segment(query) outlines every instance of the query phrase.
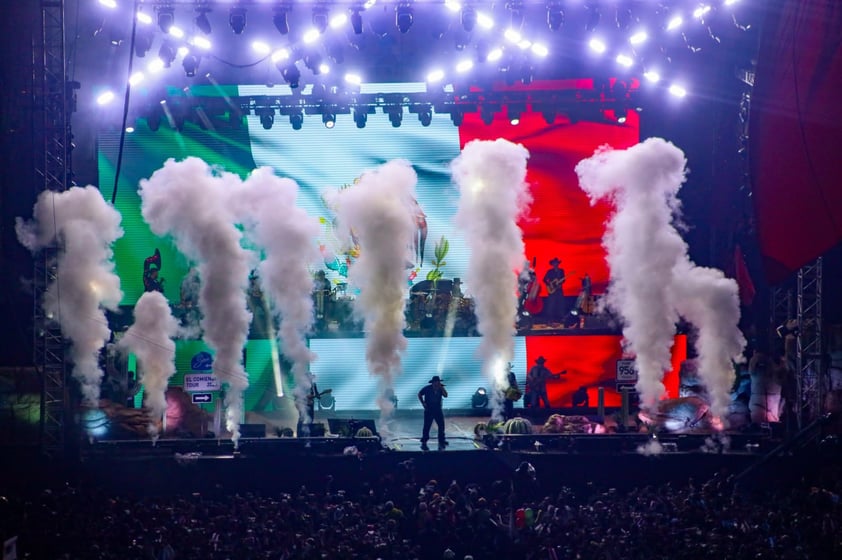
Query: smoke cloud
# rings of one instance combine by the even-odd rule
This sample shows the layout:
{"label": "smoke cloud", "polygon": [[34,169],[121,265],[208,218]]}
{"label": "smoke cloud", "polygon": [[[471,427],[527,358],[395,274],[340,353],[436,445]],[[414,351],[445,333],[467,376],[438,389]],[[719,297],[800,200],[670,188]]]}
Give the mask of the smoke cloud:
{"label": "smoke cloud", "polygon": [[607,227],[604,243],[611,272],[611,283],[607,296],[608,305],[622,316],[624,325],[623,334],[629,347],[635,354],[641,404],[644,409],[654,411],[664,392],[663,375],[671,366],[670,353],[679,316],[683,316],[697,327],[699,334],[699,350],[700,373],[711,395],[714,414],[723,415],[727,406],[727,396],[734,374],[731,360],[738,359],[746,342],[737,328],[739,313],[736,283],[724,277],[720,271],[697,267],[689,260],[686,244],[673,224],[681,209],[676,195],[685,179],[685,157],[680,149],[663,139],[652,138],[626,150],[614,151],[604,148],[576,166],[581,186],[594,202],[600,199],[611,199],[617,208]]}
{"label": "smoke cloud", "polygon": [[412,261],[412,246],[415,229],[415,188],[417,177],[410,164],[404,161],[392,161],[364,174],[354,186],[337,192],[334,201],[340,228],[348,235],[353,231],[360,244],[360,258],[350,267],[349,278],[361,291],[355,303],[355,311],[364,318],[367,341],[366,358],[371,372],[382,380],[377,400],[381,413],[381,420],[387,420],[393,409],[393,403],[386,398],[386,392],[392,390],[394,377],[401,371],[401,356],[408,344],[403,332],[405,325],[405,306],[407,283],[407,267]]}
{"label": "smoke cloud", "polygon": [[215,351],[214,371],[221,382],[229,384],[226,399],[226,425],[236,445],[240,436],[239,427],[243,413],[243,394],[248,385],[248,378],[242,362],[242,350],[247,340],[251,317],[247,307],[246,291],[253,255],[241,247],[241,234],[236,225],[236,218],[230,204],[230,194],[226,188],[232,181],[229,174],[216,173],[203,161],[197,158],[188,158],[180,162],[169,160],[147,180],[141,180],[142,214],[154,233],[161,235],[171,235],[180,251],[197,263],[200,281],[199,306],[203,315],[201,323],[206,343]]}
{"label": "smoke cloud", "polygon": [[236,205],[241,206],[243,220],[254,240],[265,251],[265,260],[260,264],[259,275],[263,289],[267,293],[280,320],[279,336],[283,354],[291,360],[296,387],[294,393],[296,406],[301,418],[312,421],[308,414],[307,400],[310,389],[309,365],[317,356],[308,348],[306,337],[315,322],[312,296],[313,282],[311,270],[321,259],[316,241],[321,229],[318,219],[309,215],[295,204],[299,188],[293,180],[275,177],[271,168],[261,168],[254,171],[242,186]]}
{"label": "smoke cloud", "polygon": [[173,340],[179,332],[179,323],[172,315],[168,300],[160,292],[145,292],[139,299],[134,308],[134,322],[117,344],[121,351],[133,352],[137,357],[138,368],[145,391],[145,406],[150,411],[151,420],[148,431],[155,442],[159,436],[158,423],[166,412],[166,404],[165,395],[169,380],[176,371],[175,362],[175,344]]}
{"label": "smoke cloud", "polygon": [[462,154],[452,162],[453,177],[460,190],[460,197],[456,220],[457,225],[464,231],[470,251],[466,281],[475,302],[478,330],[483,338],[479,350],[483,363],[483,372],[496,389],[491,392],[492,417],[499,418],[502,410],[502,393],[507,384],[505,364],[513,359],[515,327],[518,306],[517,295],[518,277],[516,271],[524,260],[524,246],[517,220],[531,202],[526,181],[526,166],[529,153],[523,146],[501,139],[494,141],[474,141],[466,145]]}
{"label": "smoke cloud", "polygon": [[100,388],[103,372],[99,366],[99,353],[111,336],[104,310],[116,310],[122,297],[119,277],[114,274],[112,244],[123,235],[120,214],[104,200],[96,186],[74,187],[63,192],[43,191],[34,206],[32,221],[16,220],[16,233],[21,243],[33,252],[56,244],[58,248],[56,280],[49,284],[44,295],[43,308],[47,317],[58,322],[64,337],[71,342],[69,351],[73,364],[72,374],[80,385],[84,402],[88,406],[98,406]]}

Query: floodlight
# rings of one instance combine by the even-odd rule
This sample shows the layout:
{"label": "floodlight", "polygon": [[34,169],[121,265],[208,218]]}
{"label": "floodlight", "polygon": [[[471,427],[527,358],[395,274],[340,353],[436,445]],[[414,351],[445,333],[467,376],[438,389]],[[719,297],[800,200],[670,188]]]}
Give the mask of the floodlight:
{"label": "floodlight", "polygon": [[211,34],[212,28],[208,16],[210,9],[204,7],[200,7],[195,9],[197,14],[194,20],[195,25],[200,31],[206,35]]}
{"label": "floodlight", "polygon": [[413,9],[409,3],[399,3],[396,8],[396,26],[401,33],[407,33],[414,21]]}
{"label": "floodlight", "polygon": [[259,117],[261,125],[265,130],[269,130],[273,127],[274,123],[275,115],[275,110],[271,107],[266,108],[257,109],[257,113]]}
{"label": "floodlight", "polygon": [[289,118],[290,123],[293,130],[301,130],[303,123],[303,113],[301,109],[295,109],[290,113]]}
{"label": "floodlight", "polygon": [[195,54],[189,53],[183,58],[182,65],[184,70],[187,77],[195,77],[199,64],[199,58]]}
{"label": "floodlight", "polygon": [[477,409],[487,408],[489,401],[487,392],[484,387],[479,387],[473,395],[471,399],[472,408]]}
{"label": "floodlight", "polygon": [[162,32],[167,33],[174,24],[174,8],[170,6],[160,6],[156,9],[157,15],[157,23]]}
{"label": "floodlight", "polygon": [[235,35],[241,35],[245,29],[247,20],[246,15],[247,11],[246,8],[239,6],[235,6],[230,9],[229,16],[229,24]]}

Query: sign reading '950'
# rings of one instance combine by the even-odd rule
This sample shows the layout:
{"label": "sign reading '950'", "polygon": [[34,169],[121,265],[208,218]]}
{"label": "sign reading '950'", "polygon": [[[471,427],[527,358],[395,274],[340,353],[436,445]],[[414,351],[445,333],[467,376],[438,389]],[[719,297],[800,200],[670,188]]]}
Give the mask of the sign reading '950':
{"label": "sign reading '950'", "polygon": [[616,363],[616,382],[637,382],[637,371],[635,367],[635,361],[632,359],[619,359]]}
{"label": "sign reading '950'", "polygon": [[215,375],[208,373],[203,373],[199,374],[186,374],[184,377],[184,390],[190,392],[199,392],[216,391],[220,390],[220,384],[219,380]]}

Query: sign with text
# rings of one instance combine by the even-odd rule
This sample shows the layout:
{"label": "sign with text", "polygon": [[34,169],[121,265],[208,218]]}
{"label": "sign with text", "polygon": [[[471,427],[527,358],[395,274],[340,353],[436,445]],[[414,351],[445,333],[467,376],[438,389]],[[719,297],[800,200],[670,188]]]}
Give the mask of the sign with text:
{"label": "sign with text", "polygon": [[212,393],[192,393],[192,401],[194,404],[213,403],[213,397]]}
{"label": "sign with text", "polygon": [[633,384],[636,382],[638,377],[634,359],[618,359],[616,363],[616,381],[619,383],[629,383]]}
{"label": "sign with text", "polygon": [[211,373],[202,373],[198,374],[186,374],[184,377],[184,389],[189,392],[200,392],[217,391],[221,388],[219,380]]}

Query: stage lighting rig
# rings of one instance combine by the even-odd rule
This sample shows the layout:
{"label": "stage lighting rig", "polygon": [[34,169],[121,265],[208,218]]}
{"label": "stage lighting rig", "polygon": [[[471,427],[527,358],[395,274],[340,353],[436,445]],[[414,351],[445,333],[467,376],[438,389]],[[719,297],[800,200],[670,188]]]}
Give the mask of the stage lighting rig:
{"label": "stage lighting rig", "polygon": [[488,397],[487,390],[483,387],[479,387],[476,391],[472,396],[471,400],[472,408],[477,409],[482,409],[487,407],[489,402]]}
{"label": "stage lighting rig", "polygon": [[480,115],[481,119],[486,126],[490,126],[494,120],[495,112],[494,107],[487,105],[482,105],[480,109]]}
{"label": "stage lighting rig", "polygon": [[472,32],[476,25],[477,21],[477,13],[474,7],[470,6],[463,6],[461,12],[461,23],[464,30],[469,33]]}
{"label": "stage lighting rig", "polygon": [[303,58],[304,66],[309,69],[314,75],[318,75],[321,73],[322,59],[321,55],[317,51],[307,52]]}
{"label": "stage lighting rig", "polygon": [[170,28],[174,25],[174,7],[167,5],[156,7],[157,23],[163,33],[169,33]]}
{"label": "stage lighting rig", "polygon": [[414,21],[414,16],[411,4],[407,2],[401,2],[396,7],[396,26],[400,32],[404,34],[408,32]]}
{"label": "stage lighting rig", "polygon": [[195,77],[196,73],[198,69],[200,60],[196,55],[191,52],[184,56],[182,63],[183,68],[187,77]]}
{"label": "stage lighting rig", "polygon": [[278,32],[282,35],[287,35],[290,31],[288,19],[288,15],[290,8],[284,4],[280,4],[274,8],[273,19],[273,23]]}
{"label": "stage lighting rig", "polygon": [[295,89],[299,87],[299,85],[301,74],[294,61],[292,63],[284,67],[281,72],[282,76],[287,83],[291,87],[289,88]]}
{"label": "stage lighting rig", "polygon": [[322,116],[322,121],[325,127],[329,129],[334,128],[336,120],[336,115],[332,111],[328,109],[324,109]]}
{"label": "stage lighting rig", "polygon": [[266,108],[260,108],[256,110],[256,113],[259,117],[260,122],[262,126],[265,130],[269,130],[273,128],[275,117],[275,110],[271,106]]}
{"label": "stage lighting rig", "polygon": [[423,105],[418,110],[418,117],[419,121],[424,128],[430,126],[432,119],[432,108],[428,105]]}
{"label": "stage lighting rig", "polygon": [[363,33],[363,23],[361,11],[363,10],[362,6],[354,6],[351,10],[350,20],[354,34],[359,35]]}
{"label": "stage lighting rig", "polygon": [[151,32],[145,29],[138,29],[135,36],[135,55],[139,58],[143,58],[152,46],[153,38]]}
{"label": "stage lighting rig", "polygon": [[301,130],[303,123],[303,111],[299,108],[291,110],[289,115],[289,119],[291,126],[293,130]]}
{"label": "stage lighting rig", "polygon": [[212,31],[212,27],[207,14],[210,13],[211,9],[205,6],[200,6],[195,9],[196,15],[194,22],[197,28],[205,35],[210,35]]}
{"label": "stage lighting rig", "polygon": [[313,8],[312,15],[312,24],[317,29],[320,34],[324,34],[329,23],[328,10],[324,5],[318,5]]}
{"label": "stage lighting rig", "polygon": [[173,46],[169,41],[164,41],[161,45],[158,52],[158,56],[163,63],[165,68],[170,68],[176,57],[176,50]]}
{"label": "stage lighting rig", "polygon": [[368,108],[363,106],[353,107],[353,117],[355,124],[358,129],[362,129],[366,127],[368,112]]}
{"label": "stage lighting rig", "polygon": [[402,123],[403,113],[403,105],[391,105],[384,108],[384,112],[388,113],[389,120],[392,126],[392,127],[396,128],[400,127]]}
{"label": "stage lighting rig", "polygon": [[229,24],[235,35],[241,35],[246,27],[247,19],[247,9],[241,6],[233,6],[229,12]]}
{"label": "stage lighting rig", "polygon": [[548,26],[551,31],[558,31],[563,27],[565,20],[565,14],[561,3],[557,1],[553,1],[548,4],[547,11],[547,22]]}

